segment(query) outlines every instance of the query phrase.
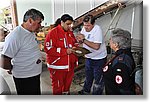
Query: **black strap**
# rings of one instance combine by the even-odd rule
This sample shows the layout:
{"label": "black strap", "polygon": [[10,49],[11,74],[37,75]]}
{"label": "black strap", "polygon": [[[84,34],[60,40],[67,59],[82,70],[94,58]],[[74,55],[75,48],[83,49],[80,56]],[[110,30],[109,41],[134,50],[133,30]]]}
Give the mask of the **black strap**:
{"label": "black strap", "polygon": [[120,55],[114,55],[104,66],[103,68],[108,65],[110,64],[108,63],[110,63],[118,56]]}

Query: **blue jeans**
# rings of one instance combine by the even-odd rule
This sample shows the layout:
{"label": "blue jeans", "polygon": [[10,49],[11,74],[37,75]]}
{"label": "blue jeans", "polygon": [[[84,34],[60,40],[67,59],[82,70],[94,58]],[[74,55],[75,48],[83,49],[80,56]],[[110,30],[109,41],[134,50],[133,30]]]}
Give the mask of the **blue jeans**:
{"label": "blue jeans", "polygon": [[[86,59],[85,64],[85,71],[86,77],[83,88],[83,91],[90,93],[92,85],[92,83],[93,85],[93,90],[92,94],[97,95],[101,95],[103,91],[104,86],[104,82],[103,77],[102,68],[106,62],[107,60],[107,58],[99,59],[97,60],[89,59],[90,58]],[[94,80],[94,84],[93,84],[93,80]]]}

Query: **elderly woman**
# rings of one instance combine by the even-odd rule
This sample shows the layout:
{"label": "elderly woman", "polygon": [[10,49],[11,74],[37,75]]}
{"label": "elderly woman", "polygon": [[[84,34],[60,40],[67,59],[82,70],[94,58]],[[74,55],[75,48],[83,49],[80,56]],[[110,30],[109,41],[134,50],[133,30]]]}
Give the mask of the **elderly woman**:
{"label": "elderly woman", "polygon": [[126,31],[127,30],[119,29],[120,28],[113,30],[110,39],[110,46],[115,52],[115,54],[110,61],[106,63],[105,67],[103,69],[104,74],[105,90],[106,94],[111,95],[124,95],[135,94],[134,87],[135,80],[134,75],[131,75],[135,67],[135,63],[131,52],[131,36],[130,32]]}

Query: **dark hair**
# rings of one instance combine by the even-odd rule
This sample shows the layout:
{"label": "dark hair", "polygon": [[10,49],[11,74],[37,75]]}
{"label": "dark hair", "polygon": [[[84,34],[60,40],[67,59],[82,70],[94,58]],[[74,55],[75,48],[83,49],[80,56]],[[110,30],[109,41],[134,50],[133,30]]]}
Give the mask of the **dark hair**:
{"label": "dark hair", "polygon": [[55,22],[54,27],[59,26],[57,25],[61,24],[61,18],[58,18]]}
{"label": "dark hair", "polygon": [[85,16],[83,20],[83,22],[89,22],[89,20],[92,25],[95,23],[95,17],[92,15],[89,14]]}
{"label": "dark hair", "polygon": [[27,22],[28,19],[31,18],[34,20],[37,20],[35,19],[40,18],[44,20],[44,18],[43,14],[39,11],[35,9],[29,9],[24,15],[23,22]]}
{"label": "dark hair", "polygon": [[66,22],[68,20],[69,20],[73,21],[73,17],[68,14],[65,14],[61,16],[61,21]]}

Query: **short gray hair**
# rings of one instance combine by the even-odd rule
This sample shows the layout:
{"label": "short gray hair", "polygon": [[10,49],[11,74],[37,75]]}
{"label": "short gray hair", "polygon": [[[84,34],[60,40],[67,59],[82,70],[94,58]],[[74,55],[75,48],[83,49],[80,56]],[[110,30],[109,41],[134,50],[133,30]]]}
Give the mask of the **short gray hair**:
{"label": "short gray hair", "polygon": [[23,22],[27,22],[28,19],[31,18],[34,20],[36,20],[38,18],[42,18],[40,19],[44,20],[44,15],[39,11],[35,9],[29,9],[24,15]]}
{"label": "short gray hair", "polygon": [[121,29],[122,28],[118,28],[114,30],[113,29],[111,37],[113,42],[113,43],[117,43],[120,50],[121,49],[131,48],[131,41],[132,41],[131,37],[131,33],[129,31]]}

